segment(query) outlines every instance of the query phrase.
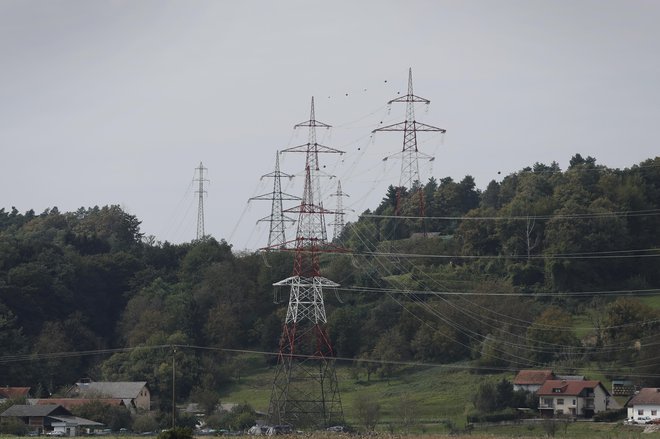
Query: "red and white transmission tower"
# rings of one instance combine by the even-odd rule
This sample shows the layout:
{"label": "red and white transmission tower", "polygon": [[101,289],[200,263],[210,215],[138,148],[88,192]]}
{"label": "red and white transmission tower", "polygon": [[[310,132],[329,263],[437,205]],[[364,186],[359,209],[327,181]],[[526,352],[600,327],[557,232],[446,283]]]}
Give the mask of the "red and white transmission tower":
{"label": "red and white transmission tower", "polygon": [[279,156],[279,152],[276,152],[275,171],[264,175],[260,178],[273,178],[273,192],[250,198],[249,201],[256,200],[268,200],[272,201],[271,214],[268,216],[260,219],[256,222],[266,222],[270,223],[268,243],[267,249],[280,248],[286,246],[285,227],[285,223],[295,223],[294,219],[287,216],[283,213],[283,201],[296,201],[302,198],[282,192],[281,185],[281,177],[293,178],[293,176],[280,171]]}
{"label": "red and white transmission tower", "polygon": [[[402,122],[386,126],[373,130],[372,133],[380,131],[404,131],[401,172],[399,186],[397,193],[397,202],[396,211],[398,215],[401,191],[401,187],[411,189],[415,182],[420,182],[419,167],[418,161],[420,157],[433,160],[433,157],[423,153],[418,150],[417,141],[417,132],[422,131],[427,131],[445,133],[445,129],[440,128],[415,121],[414,103],[419,103],[430,104],[430,100],[414,95],[413,91],[412,70],[410,67],[408,82],[408,91],[406,95],[389,101],[388,104],[397,103],[406,103],[406,119]],[[420,192],[420,216],[424,217],[424,202],[422,194]]]}
{"label": "red and white transmission tower", "polygon": [[319,175],[319,153],[342,153],[344,152],[316,143],[316,127],[329,128],[330,126],[315,120],[314,100],[312,97],[310,120],[294,126],[309,128],[309,138],[306,144],[287,149],[282,152],[304,152],[306,156],[304,190],[300,206],[286,211],[298,213],[297,235],[295,239],[293,276],[273,284],[277,286],[288,286],[290,290],[289,302],[280,342],[277,366],[273,384],[269,408],[269,418],[272,423],[319,427],[327,426],[343,422],[343,415],[334,362],[334,352],[327,331],[327,319],[324,305],[323,288],[337,288],[338,284],[320,275],[319,254],[327,250],[324,216],[331,212],[324,210],[321,198]]}
{"label": "red and white transmission tower", "polygon": [[337,186],[337,190],[335,194],[331,194],[329,195],[337,197],[337,205],[335,213],[334,223],[330,224],[334,226],[333,240],[337,239],[341,234],[344,228],[345,224],[344,217],[345,215],[343,207],[343,203],[342,198],[351,196],[342,191],[341,185],[341,181],[338,181]]}

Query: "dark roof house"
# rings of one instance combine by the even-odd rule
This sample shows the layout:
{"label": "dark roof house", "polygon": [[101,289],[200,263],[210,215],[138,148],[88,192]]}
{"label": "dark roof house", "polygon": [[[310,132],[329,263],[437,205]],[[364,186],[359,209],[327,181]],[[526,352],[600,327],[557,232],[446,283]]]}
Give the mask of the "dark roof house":
{"label": "dark roof house", "polygon": [[75,407],[95,402],[99,402],[106,405],[113,406],[118,406],[125,407],[125,404],[123,400],[118,398],[50,398],[46,399],[36,399],[28,400],[29,403],[35,405],[43,405],[56,404],[65,407],[66,409],[71,410]]}
{"label": "dark roof house", "polygon": [[52,415],[72,415],[69,411],[60,405],[55,404],[41,405],[37,406],[24,404],[15,404],[0,414],[0,417],[44,417]]}
{"label": "dark roof house", "polygon": [[97,422],[74,416],[65,408],[58,404],[38,405],[27,405],[17,404],[12,406],[0,414],[1,418],[16,418],[24,422],[30,430],[42,433],[53,429],[54,424],[66,424],[69,428],[69,435],[75,435],[77,430],[81,427],[98,427],[104,425]]}
{"label": "dark roof house", "polygon": [[150,410],[151,401],[150,394],[146,381],[132,382],[105,382],[83,381],[75,384],[73,388],[69,391],[69,396],[72,396],[93,399],[105,398],[110,399],[121,399],[127,407],[134,409]]}

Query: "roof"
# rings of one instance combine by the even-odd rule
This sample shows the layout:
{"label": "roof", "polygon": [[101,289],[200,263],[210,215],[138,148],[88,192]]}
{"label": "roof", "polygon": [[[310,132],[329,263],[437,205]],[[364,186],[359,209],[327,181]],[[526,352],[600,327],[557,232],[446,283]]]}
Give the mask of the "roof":
{"label": "roof", "polygon": [[586,380],[586,377],[582,375],[557,375],[556,374],[555,379],[560,380],[573,381],[577,381]]}
{"label": "roof", "polygon": [[545,381],[553,378],[554,376],[552,370],[520,370],[514,379],[513,384],[518,385],[542,385]]}
{"label": "roof", "polygon": [[13,399],[24,397],[27,397],[28,393],[29,393],[30,387],[0,387],[0,398]]}
{"label": "roof", "polygon": [[660,405],[660,388],[642,388],[628,401],[627,406],[642,405]]}
{"label": "roof", "polygon": [[605,387],[599,381],[591,380],[568,381],[564,380],[547,380],[536,393],[539,395],[559,395],[578,396],[586,389],[593,389],[599,386],[603,389],[606,394],[609,395],[609,393]]}
{"label": "roof", "polygon": [[63,422],[71,423],[80,426],[103,426],[104,424],[94,421],[74,416],[69,416],[64,415],[60,416],[51,416],[52,419],[57,420]]}
{"label": "roof", "polygon": [[137,397],[142,389],[146,386],[147,382],[145,380],[140,382],[101,382],[75,383],[79,394],[84,395],[106,396],[110,398],[127,399],[133,399]]}
{"label": "roof", "polygon": [[87,398],[51,398],[49,399],[38,399],[30,401],[33,405],[39,405],[58,404],[70,410],[75,407],[94,402],[98,402],[112,406],[125,406],[123,400],[118,398],[93,398],[95,399]]}
{"label": "roof", "polygon": [[60,405],[55,404],[43,405],[29,405],[15,404],[2,413],[0,416],[5,417],[24,417],[41,416],[62,415],[66,416],[71,414],[68,410]]}

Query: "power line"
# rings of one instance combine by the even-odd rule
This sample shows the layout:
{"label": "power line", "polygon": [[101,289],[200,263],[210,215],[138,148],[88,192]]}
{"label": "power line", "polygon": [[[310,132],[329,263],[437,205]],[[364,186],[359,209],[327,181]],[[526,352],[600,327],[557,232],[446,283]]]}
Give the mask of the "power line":
{"label": "power line", "polygon": [[[274,357],[278,356],[280,352],[249,349],[235,349],[210,346],[174,344],[164,344],[166,345],[139,346],[109,349],[78,351],[58,352],[43,354],[27,354],[4,356],[0,357],[0,364],[28,361],[39,361],[47,359],[90,356],[113,353],[130,352],[136,350],[179,349],[183,350],[187,349],[194,350],[223,352],[228,353],[261,355]],[[518,372],[519,368],[503,367],[477,366],[465,363],[438,363],[430,362],[391,360],[384,359],[332,356],[327,359],[339,362],[385,364],[404,366],[441,368],[452,370],[474,370],[508,372]],[[622,373],[622,368],[599,368],[590,370],[596,373]],[[648,378],[660,377],[660,374],[626,373],[624,374],[631,377]],[[301,359],[315,358],[311,355],[292,354],[292,356]]]}
{"label": "power line", "polygon": [[399,289],[359,286],[336,287],[338,291],[365,293],[388,293],[408,295],[431,295],[436,296],[440,295],[453,296],[506,296],[530,298],[543,297],[587,297],[599,295],[605,296],[610,295],[618,296],[623,294],[636,295],[655,295],[660,294],[660,288],[644,289],[608,290],[576,292],[537,292],[531,293],[509,292],[487,292],[489,293],[470,291],[444,291],[422,290]]}
{"label": "power line", "polygon": [[[359,256],[410,258],[417,259],[421,258],[436,259],[532,259],[539,259],[543,260],[554,259],[611,259],[620,258],[624,259],[635,258],[651,258],[660,257],[660,253],[656,254],[626,254],[616,253],[612,251],[606,251],[602,252],[593,252],[592,254],[576,253],[572,253],[529,255],[460,255],[456,254],[452,255],[426,254],[407,253],[385,252],[359,252],[361,253],[352,252],[344,253]],[[660,249],[648,249],[640,251],[660,251]],[[631,252],[640,250],[630,250]]]}
{"label": "power line", "polygon": [[[577,354],[582,355],[587,352],[594,352],[593,348],[587,346],[559,345],[545,342],[542,340],[531,340],[526,336],[508,331],[503,332],[516,339],[521,339],[526,343],[512,343],[504,340],[504,344],[520,349],[535,352],[555,352],[556,350],[550,351],[538,349],[529,345],[529,341],[542,345],[552,346],[556,348],[576,350]],[[457,330],[465,334],[466,332],[476,334],[476,336],[482,339],[477,341],[482,342],[486,340],[488,336],[475,332],[470,329],[457,323],[452,322],[450,318],[441,314],[430,308],[413,293],[411,297],[430,312],[442,321]],[[465,311],[462,307],[458,307],[451,302],[439,295],[442,300],[452,307],[471,318],[483,321],[483,316],[476,316]],[[614,344],[606,346],[601,352],[611,353],[617,350],[627,350],[628,346]],[[370,265],[379,271],[378,267],[374,267],[374,262],[378,261],[378,264],[386,271],[389,276],[393,274],[378,258],[373,261],[369,261]],[[414,316],[414,313],[404,305],[393,297],[391,293],[387,293],[394,301],[398,303],[408,312]],[[402,270],[399,258],[390,261]],[[452,341],[461,345],[465,346],[461,341],[454,338],[449,337]],[[502,331],[502,327],[497,327],[493,325],[488,325],[496,331]],[[496,348],[495,350],[509,356],[509,352]],[[463,297],[458,297],[474,306],[480,306],[467,300]],[[426,321],[416,316],[415,317],[426,325],[430,326]],[[366,245],[362,236],[358,232],[358,238]],[[435,283],[436,281],[426,274],[426,276],[430,281]],[[500,357],[498,359],[513,363],[510,359],[505,359]],[[493,312],[493,310],[481,307],[484,311]],[[468,334],[471,339],[475,339],[474,338]],[[533,322],[526,322],[531,325]],[[373,275],[369,275],[373,280]],[[500,312],[495,314],[502,315]],[[510,316],[504,316],[510,319]],[[575,328],[566,328],[573,330]]]}
{"label": "power line", "polygon": [[501,220],[539,220],[562,219],[579,219],[617,217],[630,217],[653,216],[660,215],[660,209],[647,209],[645,210],[602,212],[578,214],[527,215],[497,216],[415,216],[393,215],[385,215],[366,213],[361,215],[361,217],[370,218],[393,219],[391,218],[417,220],[421,219],[436,220],[482,221]]}

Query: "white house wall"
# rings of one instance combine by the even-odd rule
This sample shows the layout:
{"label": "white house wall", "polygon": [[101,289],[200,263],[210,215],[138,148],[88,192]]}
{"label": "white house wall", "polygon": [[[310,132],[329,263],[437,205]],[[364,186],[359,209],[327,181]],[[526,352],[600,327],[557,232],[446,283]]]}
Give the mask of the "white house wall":
{"label": "white house wall", "polygon": [[[553,413],[558,415],[560,410],[562,414],[567,415],[584,416],[583,409],[587,408],[587,402],[588,398],[571,395],[562,395],[558,394],[556,395],[539,397],[539,409],[552,409]],[[606,411],[608,407],[608,397],[605,391],[600,386],[594,387],[593,407],[594,413]],[[544,400],[552,400],[551,404],[544,403]],[[558,404],[558,400],[563,400],[563,404]]]}
{"label": "white house wall", "polygon": [[[651,419],[656,419],[660,418],[660,405],[652,404],[637,404],[632,407],[628,407],[628,418],[632,418],[636,421],[638,421],[640,417],[648,417]],[[642,414],[638,413],[641,409]]]}

